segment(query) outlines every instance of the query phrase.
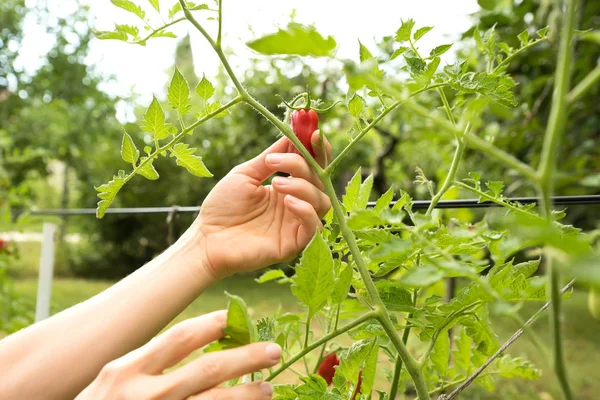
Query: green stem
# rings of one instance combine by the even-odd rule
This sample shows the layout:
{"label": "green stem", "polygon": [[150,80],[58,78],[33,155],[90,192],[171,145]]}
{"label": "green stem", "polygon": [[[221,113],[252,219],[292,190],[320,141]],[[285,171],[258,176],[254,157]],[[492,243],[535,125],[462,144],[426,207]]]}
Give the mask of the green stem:
{"label": "green stem", "polygon": [[547,40],[547,37],[543,38],[541,38],[534,41],[528,44],[517,50],[498,64],[493,70],[492,73],[496,73],[500,71],[503,67],[508,66],[509,63],[515,58],[525,51],[541,42]]}
{"label": "green stem", "polygon": [[583,79],[568,93],[567,98],[567,103],[571,104],[585,94],[589,90],[595,86],[600,79],[600,65],[597,66]]}
{"label": "green stem", "polygon": [[[546,130],[540,163],[538,171],[540,177],[539,190],[541,201],[541,213],[548,220],[552,220],[552,201],[554,178],[556,166],[556,153],[565,130],[567,114],[567,98],[570,82],[570,67],[573,48],[573,34],[576,22],[576,16],[577,0],[566,0],[567,9],[564,16],[559,48],[552,104]],[[554,258],[550,252],[546,252],[546,264],[549,286],[548,291],[552,305],[552,310],[550,314],[551,328],[553,340],[553,366],[564,396],[568,400],[574,399],[568,380],[567,368],[564,353],[561,322],[560,274]]]}
{"label": "green stem", "polygon": [[185,15],[188,20],[206,39],[216,53],[232,82],[238,91],[243,100],[260,113],[268,120],[290,140],[307,161],[313,170],[320,176],[323,174],[323,169],[310,154],[293,132],[290,126],[279,119],[265,107],[248,93],[239,80],[230,65],[221,47],[217,44],[203,27],[198,22],[187,7],[184,0],[179,0]]}
{"label": "green stem", "polygon": [[322,337],[322,338],[306,347],[292,357],[266,378],[265,381],[271,381],[301,358],[313,350],[325,343],[360,325],[368,320],[377,318],[378,314],[376,311],[370,311],[353,321],[335,330],[329,334]]}
{"label": "green stem", "polygon": [[302,347],[306,348],[308,345],[310,329],[310,325],[311,317],[309,313],[307,316],[306,324],[305,337],[304,346]]}
{"label": "green stem", "polygon": [[180,18],[172,21],[168,23],[167,23],[159,28],[153,30],[150,34],[143,38],[133,42],[133,43],[137,44],[145,42],[152,37],[158,32],[177,23],[178,23],[183,21],[187,19],[183,17]]}
{"label": "green stem", "polygon": [[394,326],[378,293],[370,274],[367,266],[358,247],[354,234],[347,224],[345,215],[337,198],[333,184],[329,176],[326,176],[323,180],[325,191],[331,200],[333,211],[340,228],[343,237],[346,242],[355,262],[371,301],[374,305],[377,318],[380,323],[405,364],[408,372],[412,379],[420,400],[429,400],[426,383],[423,375],[416,361],[408,351]]}
{"label": "green stem", "polygon": [[[325,342],[321,347],[320,353],[314,368],[313,373],[316,373],[323,359],[324,354],[326,346]],[[339,303],[336,308],[336,312],[335,321],[333,326],[333,330],[336,330],[338,326],[341,307]],[[331,331],[331,318],[329,324],[327,333],[329,334]]]}
{"label": "green stem", "polygon": [[[394,373],[391,385],[389,397],[390,400],[394,400],[396,398],[398,389],[399,382],[403,364],[402,359],[398,356],[396,357]],[[410,325],[404,329],[402,338],[402,342],[406,345],[410,334],[411,329]],[[417,300],[418,294],[418,289],[415,289],[413,293],[413,307],[416,307]],[[408,321],[413,317],[414,313],[409,313],[407,319]]]}
{"label": "green stem", "polygon": [[242,101],[241,95],[237,97],[221,107],[198,120],[174,136],[173,139],[163,146],[155,148],[155,150],[143,161],[128,175],[124,179],[124,184],[126,183],[134,176],[148,163],[162,152],[168,150],[173,147],[173,145],[180,141],[183,136],[216,115],[228,109],[234,105]]}
{"label": "green stem", "polygon": [[[384,108],[384,110],[356,135],[350,142],[331,162],[325,170],[325,175],[330,175],[344,157],[362,138],[366,134],[378,123],[391,111],[399,106],[403,102],[399,100]],[[445,83],[440,83],[423,88],[411,93],[409,97],[411,97],[431,89],[442,87],[448,85]]]}
{"label": "green stem", "polygon": [[216,45],[221,48],[222,34],[222,6],[223,0],[219,0],[218,3],[218,32],[217,36]]}
{"label": "green stem", "polygon": [[455,151],[451,165],[447,176],[442,186],[433,198],[426,212],[426,215],[430,215],[443,196],[452,185],[459,165],[465,150],[466,146],[464,141],[460,138],[456,141],[458,142]]}
{"label": "green stem", "polygon": [[442,88],[438,88],[437,90],[440,95],[442,101],[449,120],[451,121],[453,125],[457,125],[450,106],[444,91]]}

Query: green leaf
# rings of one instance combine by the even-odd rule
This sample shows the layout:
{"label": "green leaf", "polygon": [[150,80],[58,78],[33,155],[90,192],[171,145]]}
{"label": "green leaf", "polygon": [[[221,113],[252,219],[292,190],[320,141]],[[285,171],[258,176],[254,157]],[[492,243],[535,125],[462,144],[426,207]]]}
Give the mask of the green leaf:
{"label": "green leaf", "polygon": [[359,53],[360,61],[361,63],[365,61],[370,59],[374,59],[373,55],[371,53],[368,49],[368,48],[363,45],[359,39]]}
{"label": "green leaf", "polygon": [[476,314],[476,316],[461,320],[461,324],[469,337],[471,338],[477,347],[477,350],[486,356],[490,356],[496,352],[500,346],[498,342],[497,337],[491,328],[487,312],[487,308],[481,308]]}
{"label": "green leaf", "polygon": [[541,38],[545,38],[547,34],[548,30],[549,27],[547,26],[545,27],[540,29],[535,33]]}
{"label": "green leaf", "polygon": [[410,72],[412,76],[417,76],[421,74],[425,69],[427,63],[418,57],[412,52],[404,53],[404,58],[408,66]]}
{"label": "green leaf", "polygon": [[354,342],[348,350],[341,356],[339,365],[336,370],[336,375],[339,374],[350,382],[356,383],[358,378],[359,371],[372,352],[375,342],[373,339],[366,339],[360,341]]}
{"label": "green leaf", "polygon": [[430,57],[434,57],[439,56],[443,54],[449,50],[452,46],[452,44],[445,44],[436,47],[432,49],[430,53]]}
{"label": "green leaf", "polygon": [[414,311],[411,293],[397,282],[389,280],[379,280],[375,285],[380,296],[387,310],[392,311],[410,312]]}
{"label": "green leaf", "polygon": [[390,61],[393,60],[404,53],[410,49],[407,47],[401,46],[393,52],[389,59]]}
{"label": "green leaf", "polygon": [[384,210],[388,209],[394,196],[394,192],[393,187],[390,187],[376,202],[374,209],[376,212],[380,212]]}
{"label": "green leaf", "polygon": [[[153,165],[153,163],[154,159],[151,159],[151,160],[138,170],[138,174],[150,180],[155,180],[159,179],[159,175],[155,169]],[[142,157],[140,160],[140,165],[145,161],[148,157]]]}
{"label": "green leaf", "polygon": [[167,95],[169,103],[177,112],[180,117],[188,113],[191,109],[189,91],[189,87],[187,82],[176,66],[168,90],[168,95]]}
{"label": "green leaf", "polygon": [[143,20],[145,19],[145,13],[141,7],[131,1],[127,0],[111,0],[112,4],[136,15]]}
{"label": "green leaf", "polygon": [[342,197],[343,203],[345,207],[347,212],[351,212],[355,210],[355,204],[358,197],[361,186],[362,178],[360,167],[346,187],[346,193]]}
{"label": "green leaf", "polygon": [[246,304],[240,297],[224,292],[229,299],[227,318],[227,325],[223,330],[225,336],[219,340],[223,350],[240,347],[255,342],[258,336],[253,322],[249,316]]}
{"label": "green leaf", "polygon": [[444,278],[444,273],[434,266],[426,264],[411,269],[404,275],[402,277],[400,281],[404,286],[413,287],[423,287],[431,285],[439,281]]}
{"label": "green leaf", "polygon": [[371,394],[376,376],[378,356],[379,354],[379,346],[375,343],[366,361],[365,366],[362,371],[362,376],[361,393],[367,396]]}
{"label": "green leaf", "polygon": [[450,347],[449,336],[444,329],[438,336],[433,348],[433,350],[430,356],[430,361],[432,364],[433,368],[438,374],[441,379],[445,379],[447,373],[449,361],[450,353]]}
{"label": "green leaf", "polygon": [[353,269],[351,265],[346,265],[340,272],[338,277],[336,278],[331,296],[332,303],[336,304],[340,304],[347,298],[351,284],[353,275]]}
{"label": "green leaf", "polygon": [[275,333],[275,327],[276,323],[275,319],[270,317],[266,317],[259,320],[257,324],[258,341],[265,342],[273,342],[276,340]]}
{"label": "green leaf", "polygon": [[139,29],[135,26],[124,24],[115,24],[117,31],[124,33],[131,36],[133,39],[137,39],[139,34]]}
{"label": "green leaf", "polygon": [[519,357],[513,358],[509,355],[504,355],[499,358],[490,366],[491,372],[498,374],[506,378],[519,378],[531,380],[535,380],[541,378],[541,371],[538,369],[529,361]]}
{"label": "green leaf", "polygon": [[373,176],[371,173],[364,181],[361,185],[357,198],[356,197],[355,209],[362,210],[366,209],[370,196],[372,190],[373,182]]}
{"label": "green leaf", "polygon": [[160,13],[160,0],[148,0],[149,2],[156,11]]}
{"label": "green leaf", "polygon": [[351,115],[357,118],[360,116],[365,108],[365,103],[364,99],[355,93],[354,94],[348,103],[348,108],[350,115]]}
{"label": "green leaf", "polygon": [[[217,101],[213,103],[207,103],[205,109],[206,114],[209,114],[214,112],[221,108],[221,102]],[[226,116],[229,115],[229,110],[223,110],[223,111],[215,115],[214,118],[221,118]]]}
{"label": "green leaf", "polygon": [[130,135],[126,131],[123,136],[121,148],[121,156],[124,161],[135,165],[139,157],[139,151],[136,147]]}
{"label": "green leaf", "polygon": [[320,400],[343,400],[339,397],[329,397],[327,391],[327,384],[325,380],[320,376],[315,374],[310,374],[309,376],[300,378],[304,383],[296,388],[297,397],[293,400],[313,400],[311,399]]}
{"label": "green leaf", "polygon": [[286,278],[285,272],[280,269],[272,269],[274,270],[269,270],[262,274],[260,277],[255,279],[255,281],[259,283],[263,283],[282,278]]}
{"label": "green leaf", "polygon": [[466,329],[462,328],[460,332],[460,336],[457,338],[455,338],[456,348],[453,352],[454,360],[455,364],[467,375],[471,369],[471,342],[470,338],[466,335]]}
{"label": "green leaf", "polygon": [[410,40],[411,36],[412,30],[416,22],[412,19],[407,19],[409,20],[403,21],[401,26],[396,33],[395,38],[396,41],[399,42],[406,41]]}
{"label": "green leaf", "polygon": [[141,129],[145,131],[154,135],[156,139],[160,140],[167,139],[169,132],[168,133],[169,125],[165,124],[165,115],[163,109],[158,101],[154,95],[153,99],[145,114],[144,113]]}
{"label": "green leaf", "polygon": [[517,37],[519,39],[521,46],[525,46],[528,42],[529,36],[529,32],[526,28],[524,31],[520,33]]}
{"label": "green leaf", "polygon": [[450,85],[460,92],[465,93],[478,93],[507,107],[514,107],[518,104],[512,91],[512,87],[516,84],[509,75],[503,75],[489,74],[485,72],[468,72],[458,78],[450,81]]}
{"label": "green leaf", "polygon": [[215,91],[213,84],[204,76],[203,77],[201,81],[200,81],[196,87],[196,92],[200,97],[206,101],[207,100],[212,97]]}
{"label": "green leaf", "polygon": [[420,28],[415,32],[413,37],[415,41],[419,40],[422,37],[427,33],[433,29],[433,27],[429,26],[424,27]]}
{"label": "green leaf", "polygon": [[297,298],[309,308],[309,318],[312,318],[326,303],[332,292],[334,284],[334,265],[331,250],[323,238],[322,233],[317,233],[306,248],[303,253],[299,263],[296,269],[296,274],[293,279],[292,292]]}
{"label": "green leaf", "polygon": [[189,148],[189,144],[180,143],[176,143],[171,150],[172,156],[177,158],[176,164],[185,168],[191,173],[196,176],[201,177],[211,177],[213,176],[203,163],[202,158],[193,154],[196,148]]}
{"label": "green leaf", "polygon": [[162,37],[173,38],[177,38],[177,35],[172,32],[168,31],[167,31],[163,29],[152,34],[152,37]]}
{"label": "green leaf", "polygon": [[319,57],[324,56],[328,57],[331,56],[336,46],[336,42],[333,37],[329,36],[325,38],[316,31],[315,27],[302,25],[297,23],[290,23],[285,31],[281,29],[276,33],[270,34],[249,42],[247,42],[247,46],[260,53],[268,55],[280,54]]}
{"label": "green leaf", "polygon": [[168,14],[168,18],[171,19],[178,13],[182,11],[182,9],[181,5],[178,0],[169,11]]}
{"label": "green leaf", "polygon": [[112,40],[110,39],[116,40],[127,41],[128,37],[126,33],[121,31],[101,31],[93,29],[92,32],[95,36],[97,38],[101,40]]}
{"label": "green leaf", "polygon": [[97,213],[96,211],[97,218],[103,218],[107,210],[114,199],[116,195],[123,186],[127,177],[123,170],[119,170],[117,175],[113,176],[113,179],[107,183],[95,188],[98,192],[97,196],[101,199],[97,204]]}

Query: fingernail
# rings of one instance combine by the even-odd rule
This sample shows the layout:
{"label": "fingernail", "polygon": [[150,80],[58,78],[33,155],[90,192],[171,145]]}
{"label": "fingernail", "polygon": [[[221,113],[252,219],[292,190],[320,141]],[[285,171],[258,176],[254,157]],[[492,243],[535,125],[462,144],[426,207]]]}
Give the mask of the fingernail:
{"label": "fingernail", "polygon": [[290,180],[289,178],[281,177],[276,177],[273,179],[273,183],[279,186],[285,186],[290,184]]}
{"label": "fingernail", "polygon": [[266,396],[271,397],[273,393],[273,389],[271,384],[268,382],[262,382],[260,385],[260,389],[263,393]]}
{"label": "fingernail", "polygon": [[282,159],[282,156],[279,154],[269,154],[266,159],[267,159],[268,162],[272,164],[277,164],[281,163]]}
{"label": "fingernail", "polygon": [[281,357],[282,351],[281,347],[277,344],[272,343],[267,345],[265,350],[268,356],[275,361],[279,361]]}

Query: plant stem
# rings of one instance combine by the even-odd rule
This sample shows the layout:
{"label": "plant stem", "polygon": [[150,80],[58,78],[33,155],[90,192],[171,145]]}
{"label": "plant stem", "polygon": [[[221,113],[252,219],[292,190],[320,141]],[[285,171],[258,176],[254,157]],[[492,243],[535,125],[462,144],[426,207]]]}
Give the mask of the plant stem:
{"label": "plant stem", "polygon": [[426,212],[426,215],[430,215],[443,196],[452,185],[459,165],[465,150],[466,146],[464,141],[461,138],[457,139],[457,144],[451,165],[448,173],[442,186],[433,198]]}
{"label": "plant stem", "polygon": [[402,359],[413,381],[420,400],[429,400],[429,397],[424,377],[416,361],[408,351],[394,326],[378,293],[356,241],[354,234],[347,224],[345,215],[338,200],[330,177],[326,176],[323,180],[325,191],[331,200],[333,211],[340,228],[343,237],[346,242],[355,262],[360,275],[364,283],[370,299],[374,305],[378,320]]}
{"label": "plant stem", "polygon": [[600,79],[600,66],[597,66],[569,92],[567,96],[567,103],[571,104],[585,94],[589,90],[595,86]]}
{"label": "plant stem", "polygon": [[[394,400],[396,398],[397,394],[400,377],[403,364],[402,359],[398,356],[396,357],[394,373],[391,385],[389,397],[390,400]],[[410,334],[411,328],[409,325],[404,330],[402,338],[402,342],[406,345]],[[418,289],[415,289],[413,293],[413,307],[416,307],[417,300],[418,294]],[[408,314],[407,320],[412,318],[414,314],[412,312]]]}
{"label": "plant stem", "polygon": [[444,91],[442,88],[438,88],[437,90],[440,95],[442,101],[449,120],[451,121],[453,125],[457,125],[450,106]]}
{"label": "plant stem", "polygon": [[[567,98],[570,82],[570,67],[573,48],[573,34],[576,22],[576,16],[577,0],[566,0],[567,9],[564,14],[555,78],[555,85],[552,100],[552,104],[546,130],[540,163],[538,169],[539,179],[539,192],[541,200],[541,214],[548,220],[552,220],[552,200],[557,150],[565,130],[567,114]],[[552,305],[552,310],[550,317],[553,342],[553,366],[565,399],[570,400],[574,398],[568,380],[567,368],[564,353],[561,325],[561,317],[560,274],[554,258],[550,252],[546,251],[546,264],[548,280],[548,291]]]}
{"label": "plant stem", "polygon": [[[316,373],[323,359],[324,354],[326,346],[325,342],[321,347],[320,353],[314,368],[313,373]],[[336,308],[336,312],[335,321],[333,326],[333,330],[336,330],[338,326],[340,312],[341,308],[341,304],[338,304]],[[327,333],[329,334],[331,330],[331,318],[330,321],[328,328],[328,332]]]}
{"label": "plant stem", "polygon": [[166,28],[183,21],[187,19],[184,17],[180,17],[182,18],[177,19],[165,24],[162,26],[156,29],[152,30],[152,32],[143,38],[138,40],[132,43],[139,44],[145,42],[152,37],[158,32]]}
{"label": "plant stem", "polygon": [[218,32],[217,36],[216,45],[221,48],[222,34],[222,6],[223,0],[218,0]]}
{"label": "plant stem", "polygon": [[[524,329],[534,323],[541,314],[549,308],[552,303],[551,302],[547,302],[528,320],[525,323],[521,329],[520,329],[510,338],[480,367],[460,386],[450,393],[451,394],[440,396],[439,400],[451,400],[455,398],[465,389],[496,359],[524,333]],[[572,287],[575,281],[571,280],[558,294],[562,295]]]}
{"label": "plant stem", "polygon": [[[325,175],[330,175],[339,163],[345,156],[362,138],[366,134],[378,123],[391,111],[399,106],[403,102],[399,100],[384,108],[385,109],[355,136],[350,142],[331,162],[325,170]],[[448,85],[445,83],[439,83],[441,84],[435,84],[415,91],[409,95],[409,98],[431,89],[438,88]]]}
{"label": "plant stem", "polygon": [[304,346],[302,347],[306,348],[308,345],[309,336],[310,332],[310,325],[311,317],[309,313],[307,316],[306,324],[305,337]]}
{"label": "plant stem", "polygon": [[544,41],[548,39],[549,38],[545,37],[533,41],[530,43],[517,50],[498,64],[493,70],[492,73],[496,73],[500,71],[500,69],[508,65],[511,61],[523,52],[536,45],[539,43]]}
{"label": "plant stem", "polygon": [[271,381],[301,358],[321,345],[342,334],[355,327],[360,325],[368,320],[377,318],[378,314],[376,311],[370,311],[353,321],[335,330],[329,334],[322,337],[322,338],[306,347],[292,357],[271,374],[264,380]]}
{"label": "plant stem", "polygon": [[193,16],[187,7],[184,0],[179,0],[186,17],[192,24],[206,39],[216,53],[232,82],[238,91],[243,100],[264,116],[268,120],[290,140],[306,160],[314,171],[320,176],[323,174],[323,169],[310,154],[293,132],[290,126],[279,119],[265,107],[248,93],[239,80],[230,65],[222,49],[212,38]]}
{"label": "plant stem", "polygon": [[155,158],[162,152],[170,149],[175,144],[180,141],[183,136],[216,115],[228,109],[234,105],[242,101],[241,96],[238,96],[218,109],[206,115],[174,136],[173,139],[163,146],[157,147],[155,149],[145,160],[139,163],[137,167],[135,167],[131,173],[124,178],[124,184],[128,182],[131,178],[137,174],[139,170],[143,168],[148,163]]}

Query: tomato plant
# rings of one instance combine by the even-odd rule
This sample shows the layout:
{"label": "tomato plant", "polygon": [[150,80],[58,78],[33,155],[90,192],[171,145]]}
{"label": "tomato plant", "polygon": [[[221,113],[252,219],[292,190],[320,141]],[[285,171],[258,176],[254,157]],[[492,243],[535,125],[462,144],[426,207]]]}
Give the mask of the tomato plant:
{"label": "tomato plant", "polygon": [[[393,36],[393,53],[384,59],[359,42],[358,60],[341,60],[350,89],[344,105],[353,121],[346,146],[323,168],[315,160],[307,135],[317,128],[318,116],[311,109],[310,93],[299,94],[286,106],[301,108],[292,112],[291,126],[274,115],[251,95],[230,65],[222,45],[222,1],[213,6],[180,0],[171,6],[166,22],[155,25],[140,6],[128,0],[111,0],[117,6],[133,14],[146,25],[146,33],[136,25],[117,24],[115,31],[95,31],[96,37],[144,45],[150,39],[175,36],[168,27],[187,22],[202,35],[219,57],[237,93],[226,101],[214,100],[214,86],[204,77],[194,90],[203,105],[199,108],[192,106],[191,90],[184,76],[176,68],[167,92],[168,106],[177,112],[177,121],[168,122],[161,102],[154,97],[143,118],[142,130],[151,135],[153,146],[144,146],[142,157],[131,135],[124,134],[121,150],[122,159],[131,165],[131,172],[119,171],[111,181],[98,187],[98,217],[102,217],[121,188],[137,174],[153,181],[159,177],[152,162],[168,155],[193,174],[204,178],[212,175],[184,138],[209,119],[225,117],[241,102],[251,106],[292,142],[321,180],[333,207],[324,219],[324,231],[316,235],[301,256],[290,279],[281,270],[271,269],[257,280],[261,283],[275,280],[291,284],[292,292],[306,308],[305,314],[280,314],[254,322],[245,320],[230,331],[249,339],[248,328],[255,326],[259,339],[276,341],[286,350],[281,367],[262,378],[271,381],[303,359],[306,372],[299,382],[283,382],[275,386],[276,399],[368,399],[376,389],[380,399],[395,399],[398,393],[414,390],[421,400],[440,394],[444,400],[453,399],[472,382],[492,391],[498,377],[536,379],[541,372],[527,360],[503,353],[510,343],[502,347],[490,323],[490,312],[517,317],[521,303],[550,301],[555,372],[565,398],[574,398],[568,380],[561,329],[561,300],[573,282],[562,288],[564,277],[597,286],[597,275],[589,273],[596,251],[591,236],[559,221],[565,214],[551,207],[558,150],[567,124],[568,108],[599,79],[595,71],[571,91],[569,67],[576,38],[576,0],[566,0],[560,37],[550,37],[547,28],[519,34],[517,48],[496,39],[495,29],[471,31],[480,55],[479,63],[460,61],[441,67],[441,57],[453,44],[439,44],[427,54],[420,50],[419,41],[433,27],[418,27],[413,19],[403,20]],[[389,118],[401,106],[456,141],[455,152],[443,182],[438,188],[419,170],[416,179],[431,193],[431,205],[424,213],[413,210],[411,196],[392,187],[368,208],[374,178],[355,173],[340,200],[330,177],[342,161],[383,118]],[[547,45],[549,39],[560,42],[551,109],[539,165],[533,166],[495,146],[485,135],[486,111],[491,107],[513,108],[520,103],[512,91],[516,83],[507,70],[512,60],[535,46]],[[264,55],[307,56],[335,59],[336,39],[322,36],[312,27],[292,23],[276,32],[249,42],[247,46]],[[487,180],[475,171],[459,177],[459,165],[466,150],[481,152],[524,178],[539,191],[540,202],[537,208],[510,201],[503,194],[505,182]],[[499,205],[505,214],[493,213],[477,223],[444,218],[435,207],[451,188]],[[443,281],[458,277],[469,283],[448,300],[441,299]],[[374,386],[379,363],[387,360],[394,368],[385,372],[390,382],[389,390]],[[425,92],[438,97],[439,109],[428,109],[419,103],[418,97]],[[516,262],[515,255],[525,249],[538,248],[542,257]],[[317,365],[309,367],[306,356],[320,350]],[[230,307],[245,308],[243,300],[231,295]],[[325,326],[320,336],[312,329],[316,318]],[[335,340],[344,334],[352,343],[341,347]],[[420,344],[410,351],[407,345],[409,338]],[[161,1],[149,1],[159,14]],[[216,35],[207,27],[216,19]],[[536,273],[543,262],[545,276]]]}

